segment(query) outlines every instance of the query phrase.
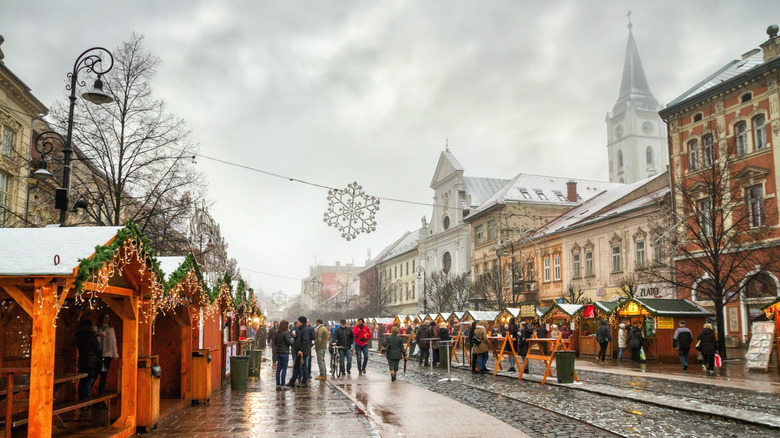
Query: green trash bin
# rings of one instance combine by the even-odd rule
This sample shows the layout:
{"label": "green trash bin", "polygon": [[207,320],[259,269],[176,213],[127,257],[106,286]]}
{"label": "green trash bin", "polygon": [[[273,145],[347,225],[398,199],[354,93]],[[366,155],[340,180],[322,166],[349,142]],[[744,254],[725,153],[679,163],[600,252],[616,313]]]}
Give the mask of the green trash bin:
{"label": "green trash bin", "polygon": [[259,378],[260,374],[261,358],[264,350],[254,349],[249,351],[249,360],[248,377]]}
{"label": "green trash bin", "polygon": [[243,390],[247,389],[247,385],[249,366],[249,356],[230,356],[231,376],[230,378],[231,382],[231,388],[235,390]]}
{"label": "green trash bin", "polygon": [[557,373],[557,377],[558,383],[569,384],[574,382],[574,375],[575,351],[557,351],[555,354]]}
{"label": "green trash bin", "polygon": [[445,369],[446,371],[447,367],[447,363],[448,359],[447,352],[447,347],[443,345],[438,346],[439,361],[438,368]]}

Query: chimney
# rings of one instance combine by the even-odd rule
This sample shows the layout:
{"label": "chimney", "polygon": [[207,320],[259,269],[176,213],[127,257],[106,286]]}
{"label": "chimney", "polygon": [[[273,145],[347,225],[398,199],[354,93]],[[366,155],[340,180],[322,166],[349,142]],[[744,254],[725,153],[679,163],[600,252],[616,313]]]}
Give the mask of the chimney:
{"label": "chimney", "polygon": [[567,199],[571,202],[577,202],[577,182],[572,180],[566,183],[567,185]]}
{"label": "chimney", "polygon": [[780,57],[780,40],[778,37],[778,25],[774,24],[767,28],[767,33],[769,36],[769,40],[760,45],[763,51],[763,56],[764,62]]}

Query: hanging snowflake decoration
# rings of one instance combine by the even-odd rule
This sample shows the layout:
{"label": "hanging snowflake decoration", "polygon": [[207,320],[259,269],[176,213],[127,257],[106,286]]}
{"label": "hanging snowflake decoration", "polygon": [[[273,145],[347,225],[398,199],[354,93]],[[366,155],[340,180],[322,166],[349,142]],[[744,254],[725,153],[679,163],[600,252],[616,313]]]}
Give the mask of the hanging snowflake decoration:
{"label": "hanging snowflake decoration", "polygon": [[336,228],[341,232],[341,236],[348,241],[354,238],[361,233],[369,233],[376,230],[375,214],[379,207],[380,200],[376,197],[367,195],[363,192],[362,188],[357,182],[353,182],[342,190],[330,189],[328,193],[329,206],[323,220],[328,225]]}

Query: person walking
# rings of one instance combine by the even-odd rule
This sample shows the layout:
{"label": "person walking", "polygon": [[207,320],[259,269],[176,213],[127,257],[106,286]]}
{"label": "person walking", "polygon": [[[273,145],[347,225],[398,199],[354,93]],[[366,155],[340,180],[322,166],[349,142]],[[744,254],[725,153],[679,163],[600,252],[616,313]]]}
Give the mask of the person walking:
{"label": "person walking", "polygon": [[628,347],[627,339],[628,334],[624,323],[620,323],[618,331],[618,361],[622,363],[622,358],[624,350]]}
{"label": "person walking", "polygon": [[91,320],[87,319],[83,319],[75,333],[78,354],[77,367],[78,373],[87,375],[78,381],[78,399],[83,400],[91,397],[91,392],[93,384],[99,372],[102,356],[102,350],[96,329],[92,324]]}
{"label": "person walking", "polygon": [[420,350],[420,356],[418,359],[418,363],[426,367],[430,364],[428,363],[430,351],[430,345],[431,331],[429,322],[425,321],[420,327],[417,334],[416,338],[417,344]]}
{"label": "person walking", "polygon": [[319,376],[314,379],[316,380],[326,380],[327,372],[325,357],[326,352],[330,335],[329,331],[321,319],[316,320],[317,325],[315,331],[315,347],[319,371]]}
{"label": "person walking", "polygon": [[287,382],[287,387],[295,387],[297,383],[299,377],[300,371],[300,363],[298,353],[298,342],[296,341],[301,329],[301,324],[299,320],[294,320],[293,324],[294,324],[290,331],[291,335],[293,339],[293,343],[291,351],[291,358],[293,362],[291,377],[288,383]]}
{"label": "person walking", "polygon": [[312,343],[314,340],[312,328],[307,325],[307,318],[303,316],[298,317],[299,327],[295,340],[297,360],[296,361],[299,365],[299,373],[297,377],[299,378],[299,387],[306,387],[309,377],[309,369]]}
{"label": "person walking", "polygon": [[487,330],[487,321],[480,321],[475,330],[474,337],[475,344],[473,348],[478,358],[478,366],[480,374],[485,374],[489,371],[487,368],[487,363],[489,356],[488,352],[489,350],[489,344]]}
{"label": "person walking", "polygon": [[[351,348],[354,343],[354,333],[347,323],[346,319],[342,319],[339,326],[334,333],[334,340],[333,345],[337,347],[339,354],[339,367],[342,374],[351,374],[352,357],[351,352]],[[346,360],[346,368],[345,365],[345,358]]]}
{"label": "person walking", "polygon": [[99,378],[98,395],[104,395],[107,377],[112,360],[119,357],[116,337],[114,328],[111,325],[111,319],[109,313],[104,313],[101,318],[100,326],[98,329],[98,338],[101,344],[102,354],[102,361],[99,372]]}
{"label": "person walking", "polygon": [[277,361],[276,370],[276,390],[280,391],[287,388],[285,384],[290,352],[290,348],[295,344],[289,330],[289,323],[286,319],[278,323],[274,322],[274,338],[272,342],[275,357]]}
{"label": "person walking", "polygon": [[439,340],[441,339],[440,334],[440,329],[435,322],[431,324],[431,338],[435,339],[428,345],[431,345],[432,366],[436,367],[439,362]]}
{"label": "person walking", "polygon": [[277,362],[276,351],[274,347],[274,342],[276,334],[278,330],[279,325],[278,321],[273,321],[273,326],[269,329],[267,342],[272,354],[272,367],[275,367]]}
{"label": "person walking", "polygon": [[368,360],[369,354],[368,342],[371,338],[371,331],[365,323],[363,318],[359,318],[353,329],[353,333],[357,363],[358,367],[359,375],[364,375]]}
{"label": "person walking", "polygon": [[717,347],[717,337],[711,324],[708,323],[704,324],[702,332],[699,334],[697,347],[701,352],[703,359],[703,364],[710,375],[714,372],[714,360],[715,356],[718,352]]}
{"label": "person walking", "polygon": [[[545,324],[538,324],[536,330],[536,336],[541,339],[548,337],[548,331]],[[542,341],[539,345],[541,351],[543,355],[547,356],[547,343]]]}
{"label": "person walking", "polygon": [[676,330],[673,336],[673,348],[677,348],[679,357],[683,370],[687,370],[689,365],[689,355],[690,349],[693,339],[693,334],[686,326],[686,321],[679,321],[679,326]]}
{"label": "person walking", "polygon": [[631,359],[632,363],[640,363],[640,351],[643,345],[643,338],[640,330],[638,326],[632,326],[630,331],[627,337],[628,344],[631,350]]}
{"label": "person walking", "polygon": [[[524,323],[523,328],[519,331],[518,338],[518,348],[517,352],[518,356],[518,359],[521,364],[525,362],[525,359],[528,354],[530,345],[526,339],[533,338],[533,332],[529,323]],[[529,367],[526,365],[523,372],[525,373],[529,372]]]}
{"label": "person walking", "polygon": [[[515,317],[511,317],[509,321],[508,326],[508,331],[511,338],[515,339],[509,342],[513,343],[512,347],[513,347],[515,352],[517,352],[519,344],[518,343],[518,328]],[[511,368],[507,372],[516,372],[515,365],[510,359]]]}
{"label": "person walking", "polygon": [[391,376],[391,381],[395,381],[396,379],[399,366],[399,361],[406,356],[404,339],[399,336],[399,330],[396,326],[392,327],[390,336],[383,339],[384,353],[385,351]]}
{"label": "person walking", "polygon": [[605,358],[606,352],[609,342],[612,342],[612,338],[610,329],[607,320],[602,320],[599,326],[596,331],[596,339],[600,346],[600,349],[598,355],[598,359],[603,365],[605,362]]}
{"label": "person walking", "polygon": [[474,350],[474,346],[475,346],[472,342],[476,328],[478,321],[474,320],[471,325],[467,332],[466,342],[468,343],[471,357],[471,365],[472,373],[478,373],[478,363],[477,356]]}

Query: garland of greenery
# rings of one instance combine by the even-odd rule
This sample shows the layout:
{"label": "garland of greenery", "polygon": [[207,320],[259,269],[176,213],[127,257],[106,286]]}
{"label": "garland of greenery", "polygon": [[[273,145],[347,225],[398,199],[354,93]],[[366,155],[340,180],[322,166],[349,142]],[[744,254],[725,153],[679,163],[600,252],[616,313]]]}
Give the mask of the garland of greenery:
{"label": "garland of greenery", "polygon": [[111,262],[125,242],[132,239],[140,243],[139,251],[142,255],[148,269],[157,279],[162,285],[164,277],[157,260],[154,256],[154,251],[148,238],[143,235],[137,226],[130,220],[126,226],[118,231],[115,239],[109,243],[103,246],[99,245],[95,247],[95,253],[91,258],[79,259],[79,267],[75,278],[74,285],[77,294],[81,294],[83,287],[83,283],[106,264]]}
{"label": "garland of greenery", "polygon": [[164,285],[166,295],[177,286],[176,285],[185,280],[190,270],[194,270],[198,279],[200,285],[204,291],[208,291],[202,272],[199,265],[192,254],[188,253],[185,257],[185,261],[172,273],[170,275]]}

